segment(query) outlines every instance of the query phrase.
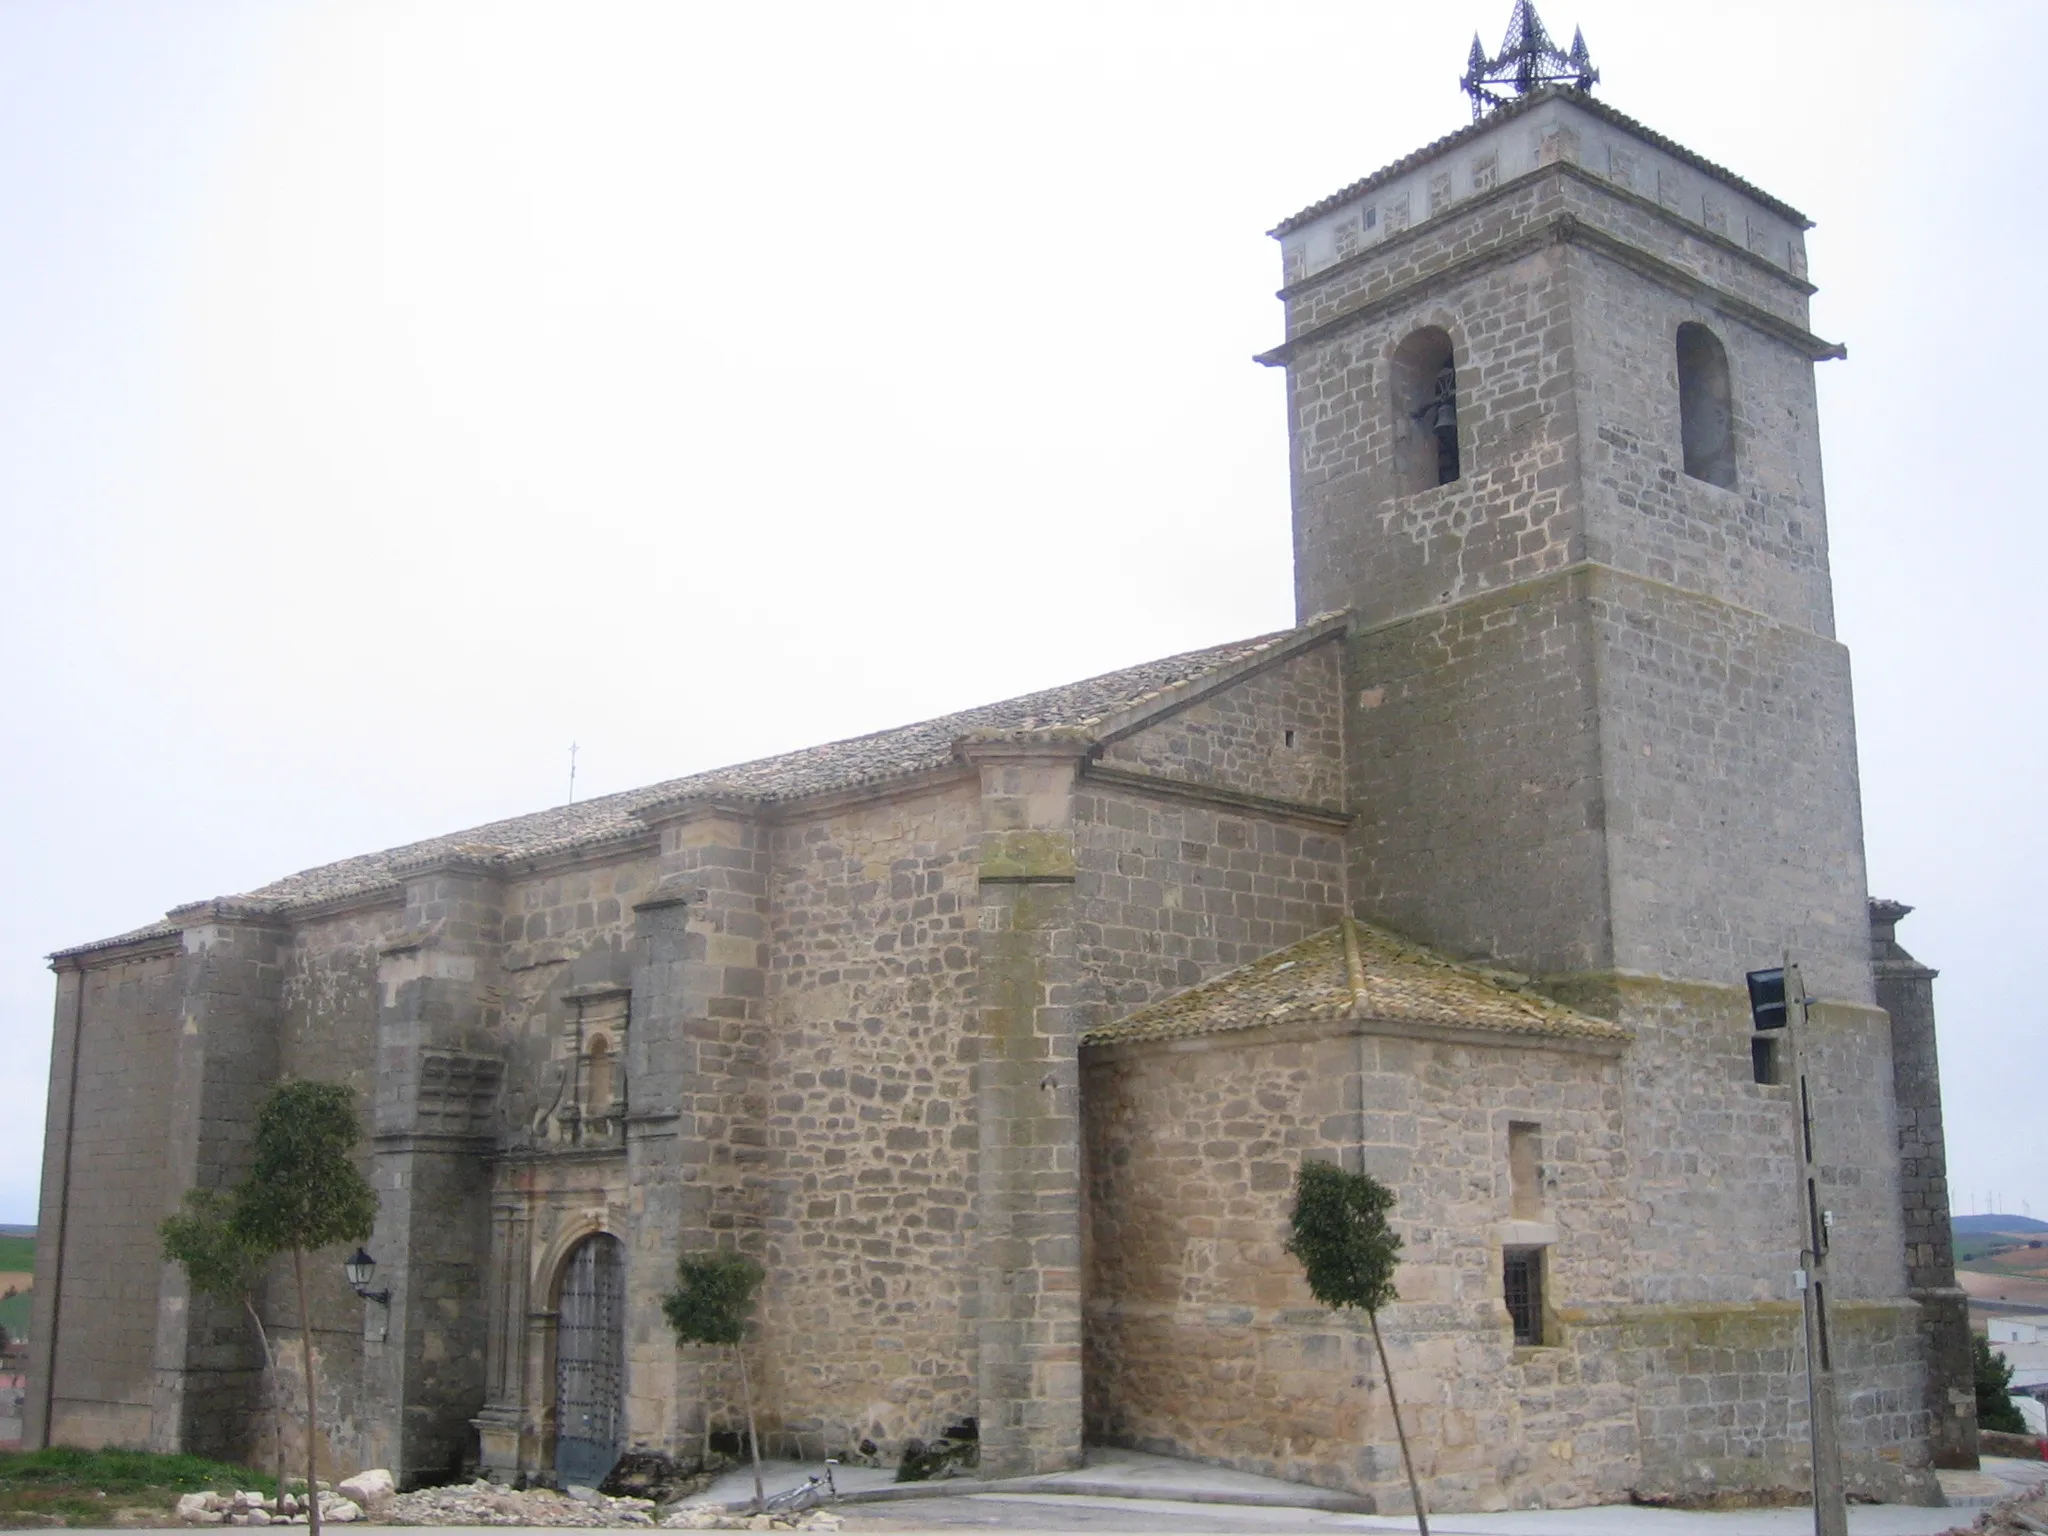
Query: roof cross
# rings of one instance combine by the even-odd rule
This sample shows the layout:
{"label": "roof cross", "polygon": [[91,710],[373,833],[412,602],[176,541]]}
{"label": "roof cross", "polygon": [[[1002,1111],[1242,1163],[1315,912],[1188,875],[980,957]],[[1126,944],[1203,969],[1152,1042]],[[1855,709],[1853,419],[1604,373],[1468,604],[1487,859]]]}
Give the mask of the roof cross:
{"label": "roof cross", "polygon": [[1586,92],[1599,80],[1599,72],[1592,67],[1582,32],[1576,28],[1570,51],[1560,51],[1551,40],[1531,0],[1517,0],[1500,53],[1489,58],[1475,32],[1466,73],[1459,82],[1472,101],[1475,122],[1489,109],[1505,105],[1510,98],[1502,88],[1511,88],[1514,95],[1524,95],[1547,85],[1565,85]]}

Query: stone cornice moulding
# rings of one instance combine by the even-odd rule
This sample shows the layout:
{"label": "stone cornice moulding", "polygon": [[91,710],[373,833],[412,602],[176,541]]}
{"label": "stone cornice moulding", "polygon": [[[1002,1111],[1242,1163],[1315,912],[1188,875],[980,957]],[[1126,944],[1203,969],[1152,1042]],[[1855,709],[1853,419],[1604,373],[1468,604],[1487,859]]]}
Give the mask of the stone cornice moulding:
{"label": "stone cornice moulding", "polygon": [[1189,801],[1275,819],[1308,822],[1327,829],[1342,831],[1355,823],[1356,814],[1343,810],[1264,796],[1228,788],[1104,766],[1091,762],[1083,769],[1082,784]]}
{"label": "stone cornice moulding", "polygon": [[[1557,161],[1537,167],[1486,191],[1459,200],[1451,209],[1381,238],[1358,251],[1278,289],[1275,296],[1286,302],[1301,297],[1335,277],[1355,271],[1381,254],[1442,230],[1450,219],[1528,190],[1544,176],[1575,181],[1623,204],[1650,215],[1672,229],[1758,269],[1782,285],[1809,299],[1820,290],[1813,282],[1736,241],[1689,220],[1643,194],[1622,187],[1572,162]],[[1432,275],[1424,272],[1415,281]]]}
{"label": "stone cornice moulding", "polygon": [[499,863],[507,880],[538,874],[551,874],[622,861],[659,851],[659,838],[654,828],[644,828],[625,833],[613,833],[602,839],[533,854],[508,853]]}
{"label": "stone cornice moulding", "polygon": [[210,925],[239,926],[275,930],[285,930],[291,925],[277,903],[229,897],[219,897],[174,907],[166,913],[166,920],[185,928]]}
{"label": "stone cornice moulding", "polygon": [[52,953],[45,957],[51,971],[61,974],[144,960],[164,955],[183,954],[183,928],[178,928],[130,939],[109,940]]}
{"label": "stone cornice moulding", "polygon": [[441,874],[456,874],[494,881],[502,880],[506,872],[505,861],[510,850],[500,845],[472,843],[437,850],[392,863],[391,871],[399,879],[408,883]]}
{"label": "stone cornice moulding", "polygon": [[1709,309],[1787,345],[1816,362],[1847,358],[1846,345],[1826,341],[1803,327],[1598,229],[1566,210],[1539,222],[1525,233],[1429,271],[1304,330],[1252,360],[1267,367],[1287,367],[1305,350],[1416,302],[1418,298],[1551,247],[1577,246],[1597,253]]}
{"label": "stone cornice moulding", "polygon": [[960,761],[977,766],[991,762],[1068,760],[1078,764],[1085,759],[1095,740],[1093,729],[1077,726],[1063,726],[1038,729],[1014,730],[991,729],[968,732],[953,743],[954,754]]}
{"label": "stone cornice moulding", "polygon": [[1416,1040],[1483,1048],[1614,1058],[1626,1054],[1633,1038],[1576,1035],[1550,1031],[1515,1031],[1357,1016],[1351,1004],[1343,1004],[1276,1024],[1263,1023],[1191,1034],[1092,1042],[1084,1030],[1079,1047],[1086,1061],[1113,1061],[1146,1054],[1185,1054],[1363,1036]]}
{"label": "stone cornice moulding", "polygon": [[765,820],[766,802],[761,798],[728,791],[706,791],[653,802],[634,810],[632,814],[650,828],[715,819],[756,822]]}

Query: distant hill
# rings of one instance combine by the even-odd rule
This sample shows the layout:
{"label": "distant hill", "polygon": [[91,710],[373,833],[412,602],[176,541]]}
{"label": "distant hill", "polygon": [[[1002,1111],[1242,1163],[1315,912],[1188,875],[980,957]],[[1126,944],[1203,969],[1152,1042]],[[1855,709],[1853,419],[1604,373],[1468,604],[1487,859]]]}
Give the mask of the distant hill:
{"label": "distant hill", "polygon": [[1958,1235],[1980,1235],[1998,1233],[2048,1233],[2048,1222],[2020,1215],[1994,1213],[1959,1216],[1952,1218],[1953,1231]]}
{"label": "distant hill", "polygon": [[0,1223],[0,1236],[11,1236],[32,1238],[36,1235],[37,1227],[33,1224],[16,1224]]}

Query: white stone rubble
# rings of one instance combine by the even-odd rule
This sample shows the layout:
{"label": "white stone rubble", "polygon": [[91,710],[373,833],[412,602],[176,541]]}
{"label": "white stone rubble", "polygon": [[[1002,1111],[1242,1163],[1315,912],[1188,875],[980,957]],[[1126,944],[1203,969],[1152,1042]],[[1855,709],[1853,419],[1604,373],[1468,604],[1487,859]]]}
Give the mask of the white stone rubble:
{"label": "white stone rubble", "polygon": [[419,1489],[390,1498],[376,1509],[377,1518],[386,1523],[412,1525],[522,1525],[576,1527],[654,1526],[656,1505],[649,1499],[613,1498],[585,1489],[581,1498],[549,1489],[514,1490],[507,1485],[480,1480],[472,1483]]}
{"label": "white stone rubble", "polygon": [[[656,1527],[656,1506],[650,1499],[609,1497],[586,1487],[564,1492],[546,1489],[516,1490],[507,1485],[483,1481],[396,1493],[388,1470],[376,1469],[342,1481],[337,1491],[320,1491],[322,1522],[344,1524],[370,1519],[396,1525],[424,1526],[453,1525],[593,1527]],[[181,1522],[194,1525],[307,1524],[302,1497],[287,1492],[282,1503],[257,1491],[225,1495],[208,1492],[181,1496],[175,1511]],[[717,1503],[700,1502],[675,1508],[658,1523],[664,1528],[694,1530],[837,1531],[843,1523],[837,1514],[822,1508],[765,1515],[730,1510]]]}
{"label": "white stone rubble", "polygon": [[335,1491],[342,1496],[353,1501],[367,1510],[372,1508],[384,1497],[395,1493],[395,1483],[391,1473],[386,1469],[378,1468],[359,1472],[338,1484]]}
{"label": "white stone rubble", "polygon": [[[288,1491],[281,1501],[263,1492],[250,1490],[222,1494],[212,1491],[182,1495],[174,1509],[178,1519],[188,1524],[203,1525],[266,1526],[272,1524],[306,1525],[309,1520],[301,1497]],[[365,1519],[365,1512],[359,1503],[321,1488],[320,1507],[322,1521],[345,1525]]]}
{"label": "white stone rubble", "polygon": [[661,1520],[663,1528],[699,1530],[760,1530],[837,1531],[843,1523],[841,1517],[828,1509],[814,1508],[789,1513],[753,1514],[743,1511],[730,1511],[723,1504],[701,1502],[680,1506]]}

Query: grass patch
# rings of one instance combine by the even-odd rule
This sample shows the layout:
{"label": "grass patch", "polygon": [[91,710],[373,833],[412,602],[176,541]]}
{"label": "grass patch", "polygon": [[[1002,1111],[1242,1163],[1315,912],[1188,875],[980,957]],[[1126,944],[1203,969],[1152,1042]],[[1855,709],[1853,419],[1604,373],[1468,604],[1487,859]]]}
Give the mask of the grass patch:
{"label": "grass patch", "polygon": [[181,1494],[212,1489],[224,1492],[265,1486],[254,1471],[196,1457],[113,1450],[90,1451],[70,1448],[53,1448],[28,1452],[0,1453],[0,1527],[64,1525],[101,1526],[116,1524],[123,1511],[169,1512]]}
{"label": "grass patch", "polygon": [[35,1239],[17,1236],[0,1236],[0,1272],[22,1271],[32,1273],[34,1269]]}

